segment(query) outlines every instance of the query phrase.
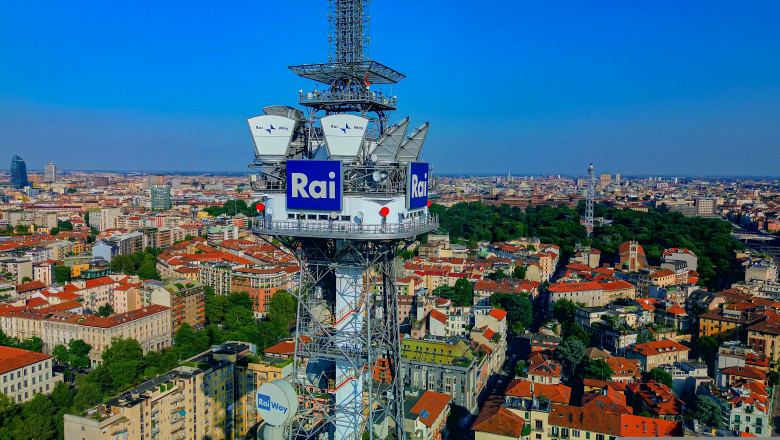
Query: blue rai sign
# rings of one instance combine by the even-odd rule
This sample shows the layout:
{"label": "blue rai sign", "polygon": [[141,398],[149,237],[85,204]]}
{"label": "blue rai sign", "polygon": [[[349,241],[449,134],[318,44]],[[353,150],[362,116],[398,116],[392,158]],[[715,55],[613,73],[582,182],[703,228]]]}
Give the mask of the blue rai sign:
{"label": "blue rai sign", "polygon": [[411,162],[408,164],[407,179],[407,209],[417,209],[426,207],[428,200],[428,189],[429,167],[428,163]]}
{"label": "blue rai sign", "polygon": [[342,211],[342,185],[343,177],[341,161],[315,160],[288,160],[286,173],[287,183],[286,201],[288,210],[307,210]]}

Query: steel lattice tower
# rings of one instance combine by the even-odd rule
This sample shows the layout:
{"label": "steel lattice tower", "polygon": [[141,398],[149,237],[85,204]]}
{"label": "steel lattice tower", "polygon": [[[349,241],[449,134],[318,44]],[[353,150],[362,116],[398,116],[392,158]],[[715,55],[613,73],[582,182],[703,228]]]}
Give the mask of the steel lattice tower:
{"label": "steel lattice tower", "polygon": [[588,237],[592,237],[594,229],[593,210],[594,212],[594,202],[596,189],[594,169],[592,162],[588,169],[589,178],[588,179],[588,185],[586,197],[586,203],[585,224]]}
{"label": "steel lattice tower", "polygon": [[[372,85],[395,84],[405,76],[368,58],[368,0],[329,0],[329,63],[289,66],[297,75],[326,85],[325,91],[300,92],[299,104],[306,108],[306,113],[288,106],[265,107],[265,114],[248,120],[255,144],[256,161],[250,166],[261,170],[253,189],[266,194],[262,199],[263,214],[253,228],[253,232],[290,250],[300,262],[295,348],[292,383],[300,403],[297,415],[283,426],[286,437],[292,439],[360,440],[366,432],[371,439],[404,438],[404,399],[395,264],[396,255],[421,235],[438,229],[437,219],[428,213],[427,198],[431,172],[427,164],[416,162],[428,131],[427,122],[407,136],[408,118],[392,126],[387,125],[389,112],[396,109],[396,99],[371,89]],[[298,208],[300,192],[308,189],[307,202],[340,189],[338,208]],[[323,174],[322,187],[304,186],[312,179],[291,170],[307,166],[328,167],[338,162],[338,171]],[[282,434],[275,426],[266,435],[276,437]],[[287,140],[284,149],[278,139]]]}

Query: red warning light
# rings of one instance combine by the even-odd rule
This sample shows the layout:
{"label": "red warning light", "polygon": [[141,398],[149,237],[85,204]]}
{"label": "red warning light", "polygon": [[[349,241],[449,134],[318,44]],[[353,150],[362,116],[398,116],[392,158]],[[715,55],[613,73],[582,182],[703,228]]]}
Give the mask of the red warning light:
{"label": "red warning light", "polygon": [[379,212],[382,217],[387,217],[390,211],[389,212],[389,208],[385,207],[382,207]]}
{"label": "red warning light", "polygon": [[261,212],[265,210],[265,206],[262,202],[258,202],[260,203],[257,203],[256,208],[258,212]]}

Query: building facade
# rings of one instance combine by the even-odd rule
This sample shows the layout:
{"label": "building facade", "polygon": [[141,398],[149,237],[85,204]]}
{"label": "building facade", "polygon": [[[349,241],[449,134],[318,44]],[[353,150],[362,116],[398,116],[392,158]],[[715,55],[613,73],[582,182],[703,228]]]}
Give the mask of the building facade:
{"label": "building facade", "polygon": [[57,382],[62,382],[63,376],[53,371],[53,357],[49,355],[15,348],[0,346],[0,390],[15,403],[30,401],[37,393],[50,394]]}

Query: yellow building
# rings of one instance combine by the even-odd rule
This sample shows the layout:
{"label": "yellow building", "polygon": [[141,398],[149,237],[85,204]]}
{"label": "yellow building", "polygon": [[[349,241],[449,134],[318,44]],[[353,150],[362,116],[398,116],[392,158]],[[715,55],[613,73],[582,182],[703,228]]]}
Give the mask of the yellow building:
{"label": "yellow building", "polygon": [[253,426],[263,420],[258,416],[255,404],[255,398],[256,392],[260,385],[274,380],[288,378],[292,374],[293,368],[292,358],[283,359],[266,357],[262,358],[248,354],[238,359],[236,369],[236,386],[238,390],[238,398],[235,403],[235,427],[237,435],[243,435]]}
{"label": "yellow building", "polygon": [[780,323],[768,318],[762,322],[753,325],[747,328],[748,336],[748,345],[753,348],[756,352],[767,356],[770,360],[775,362],[780,360]]}
{"label": "yellow building", "polygon": [[230,440],[244,437],[251,428],[261,422],[255,407],[256,389],[265,382],[288,377],[292,372],[292,361],[278,358],[260,358],[252,353],[254,345],[238,342],[228,342],[189,359],[173,370],[149,381],[98,406],[87,411],[86,416],[65,414],[64,440],[160,440],[219,439]]}
{"label": "yellow building", "polygon": [[726,305],[723,309],[713,310],[705,313],[699,316],[699,337],[706,336],[716,337],[722,340],[736,338],[740,330],[745,327],[757,322],[756,316],[752,312],[737,310]]}

